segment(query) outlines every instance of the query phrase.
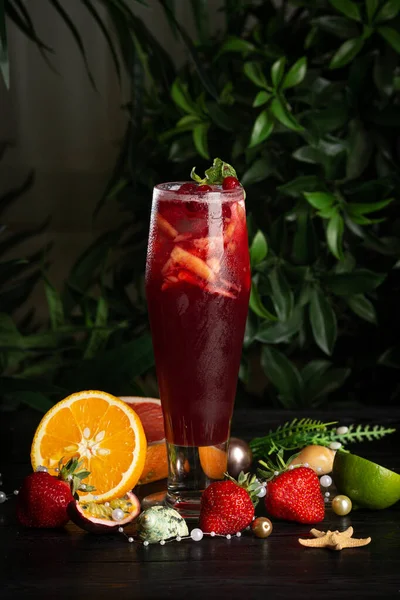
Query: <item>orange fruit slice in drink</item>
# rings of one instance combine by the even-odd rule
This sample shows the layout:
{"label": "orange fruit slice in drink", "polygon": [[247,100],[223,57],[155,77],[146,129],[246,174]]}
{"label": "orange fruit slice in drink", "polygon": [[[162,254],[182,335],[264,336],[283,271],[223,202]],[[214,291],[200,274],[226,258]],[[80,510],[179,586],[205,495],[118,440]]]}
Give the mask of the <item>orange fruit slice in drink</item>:
{"label": "orange fruit slice in drink", "polygon": [[120,398],[130,405],[140,417],[145,433],[147,440],[147,451],[145,464],[138,483],[145,484],[163,479],[168,477],[168,467],[167,450],[165,438],[164,423],[160,399],[153,398],[131,397],[122,397]]}
{"label": "orange fruit slice in drink", "polygon": [[45,414],[36,431],[31,448],[31,462],[34,470],[41,465],[46,467],[51,474],[55,475],[60,460],[65,462],[73,456],[82,459],[84,469],[90,470],[90,476],[83,482],[96,487],[95,491],[88,493],[80,493],[87,501],[104,502],[122,496],[136,485],[142,473],[146,457],[147,442],[141,420],[134,410],[121,400],[105,392],[89,390],[73,394],[58,403]]}
{"label": "orange fruit slice in drink", "polygon": [[199,448],[199,453],[200,463],[204,473],[210,479],[220,480],[224,478],[224,475],[227,471],[227,452],[226,452],[215,446],[204,446]]}

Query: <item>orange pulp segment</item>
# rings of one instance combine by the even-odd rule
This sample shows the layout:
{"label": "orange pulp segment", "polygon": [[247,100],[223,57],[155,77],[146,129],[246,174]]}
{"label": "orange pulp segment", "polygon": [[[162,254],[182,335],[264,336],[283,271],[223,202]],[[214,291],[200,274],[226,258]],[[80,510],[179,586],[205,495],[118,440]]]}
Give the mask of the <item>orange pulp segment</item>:
{"label": "orange pulp segment", "polygon": [[218,480],[224,478],[224,475],[227,471],[227,452],[220,449],[215,446],[206,446],[202,447],[199,447],[199,455],[201,467],[208,478]]}
{"label": "orange pulp segment", "polygon": [[65,462],[72,457],[77,457],[82,460],[83,468],[91,472],[84,483],[96,487],[95,491],[87,493],[79,493],[88,501],[103,502],[122,496],[136,485],[142,473],[146,458],[147,442],[140,418],[131,407],[119,399],[105,392],[89,390],[73,394],[58,403],[48,411],[42,419],[36,431],[31,448],[31,460],[34,471],[40,465],[45,466],[51,475],[56,475],[59,461]]}

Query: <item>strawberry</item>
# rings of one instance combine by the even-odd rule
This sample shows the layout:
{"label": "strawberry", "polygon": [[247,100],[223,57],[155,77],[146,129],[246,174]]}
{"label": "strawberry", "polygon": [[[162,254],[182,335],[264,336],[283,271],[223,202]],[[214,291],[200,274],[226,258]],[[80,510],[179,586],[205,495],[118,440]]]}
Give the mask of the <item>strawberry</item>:
{"label": "strawberry", "polygon": [[259,483],[253,475],[249,480],[249,476],[241,473],[237,482],[231,478],[227,480],[215,482],[209,485],[203,493],[201,498],[199,526],[205,532],[214,532],[222,535],[233,534],[242,530],[252,523],[254,515],[254,507],[256,494],[260,487]]}
{"label": "strawberry", "polygon": [[265,504],[267,512],[272,516],[281,519],[307,524],[312,524],[320,522],[324,519],[325,512],[324,499],[320,489],[319,478],[311,468],[301,466],[291,470],[287,470],[274,477],[267,485],[267,493],[265,497]]}
{"label": "strawberry", "polygon": [[222,186],[223,190],[232,190],[240,186],[240,182],[237,178],[232,176],[228,176],[223,179]]}
{"label": "strawberry", "polygon": [[94,489],[91,485],[81,488],[81,481],[89,475],[89,471],[78,471],[81,464],[77,459],[72,459],[64,466],[60,466],[59,476],[55,477],[44,471],[37,471],[27,476],[23,481],[17,499],[16,511],[19,522],[26,527],[47,528],[57,528],[65,526],[69,519],[67,508],[70,503],[75,501],[74,496],[77,489],[83,489],[90,492]]}

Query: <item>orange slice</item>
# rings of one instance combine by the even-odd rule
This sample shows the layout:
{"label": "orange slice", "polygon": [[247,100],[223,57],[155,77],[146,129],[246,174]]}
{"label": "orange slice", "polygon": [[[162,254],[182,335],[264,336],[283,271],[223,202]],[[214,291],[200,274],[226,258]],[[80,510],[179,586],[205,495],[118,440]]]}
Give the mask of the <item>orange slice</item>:
{"label": "orange slice", "polygon": [[216,446],[204,446],[199,448],[199,455],[201,467],[208,478],[218,480],[223,479],[226,471],[227,473],[227,453]]}
{"label": "orange slice", "polygon": [[81,494],[87,501],[104,502],[122,496],[136,485],[142,473],[146,457],[147,442],[141,421],[136,412],[121,400],[105,392],[91,390],[73,394],[58,403],[45,414],[36,431],[31,448],[31,460],[34,471],[40,465],[45,466],[51,474],[55,475],[58,464],[61,459],[65,462],[72,457],[79,457],[83,462],[83,467],[90,472],[90,476],[83,482],[96,488],[92,493]]}

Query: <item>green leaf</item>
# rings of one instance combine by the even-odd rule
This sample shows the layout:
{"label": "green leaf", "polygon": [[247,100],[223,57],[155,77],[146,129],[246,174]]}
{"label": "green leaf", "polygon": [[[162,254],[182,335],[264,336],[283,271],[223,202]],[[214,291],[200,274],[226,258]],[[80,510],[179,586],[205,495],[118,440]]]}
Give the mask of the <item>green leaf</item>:
{"label": "green leaf", "polygon": [[53,332],[63,326],[65,322],[64,315],[64,309],[62,301],[60,296],[58,292],[50,282],[45,275],[44,278],[44,283],[46,296],[50,315],[50,321]]}
{"label": "green leaf", "polygon": [[260,182],[264,180],[270,176],[276,170],[270,159],[264,158],[260,158],[253,163],[242,176],[241,181],[242,185],[245,186]]}
{"label": "green leaf", "polygon": [[0,352],[7,349],[8,347],[17,348],[23,348],[23,338],[12,318],[8,314],[0,313]]}
{"label": "green leaf", "polygon": [[303,131],[304,129],[292,115],[288,109],[284,101],[277,97],[274,97],[270,105],[270,109],[275,118],[286,127],[291,130],[298,132],[299,131]]}
{"label": "green leaf", "polygon": [[318,380],[332,365],[331,361],[323,360],[315,360],[311,361],[302,369],[301,374],[303,382],[306,387],[311,382],[316,379]]}
{"label": "green leaf", "polygon": [[271,78],[274,88],[278,88],[282,80],[284,72],[286,61],[286,57],[282,57],[279,59],[272,65],[271,70]]}
{"label": "green leaf", "polygon": [[208,150],[208,131],[210,124],[208,123],[202,123],[194,127],[193,132],[193,141],[197,151],[202,158],[206,159],[210,158]]}
{"label": "green leaf", "polygon": [[94,89],[96,89],[95,81],[92,74],[87,58],[85,47],[81,36],[73,21],[61,3],[57,0],[49,0],[52,6],[62,19],[69,30],[81,54],[85,67],[88,77]]}
{"label": "green leaf", "polygon": [[253,107],[258,107],[263,105],[267,103],[271,97],[271,94],[263,90],[262,90],[257,93],[257,94],[253,102]]}
{"label": "green leaf", "polygon": [[322,280],[327,289],[337,295],[342,296],[351,296],[356,294],[360,294],[372,291],[382,284],[386,277],[386,273],[378,273],[365,269],[354,269],[351,273],[329,274],[323,276]]}
{"label": "green leaf", "polygon": [[372,143],[360,120],[352,120],[349,126],[349,144],[347,161],[346,166],[346,179],[356,179],[362,175],[369,163],[372,152]]}
{"label": "green leaf", "polygon": [[100,350],[104,348],[111,333],[111,329],[106,329],[108,318],[108,304],[105,298],[101,296],[98,301],[94,326],[85,349],[84,356],[85,359],[94,357]]}
{"label": "green leaf", "polygon": [[361,38],[354,38],[348,40],[344,42],[333,56],[329,65],[329,69],[334,69],[341,68],[346,65],[354,59],[364,46],[364,40]]}
{"label": "green leaf", "polygon": [[178,79],[176,79],[173,84],[171,90],[171,96],[175,103],[185,112],[198,117],[201,118],[201,112],[199,108],[192,100],[188,92],[186,84],[182,84],[182,82]]}
{"label": "green leaf", "polygon": [[286,75],[283,81],[283,86],[282,84],[283,89],[290,88],[295,86],[302,82],[306,74],[307,70],[307,57],[303,57],[296,61],[296,62],[290,69]]}
{"label": "green leaf", "polygon": [[353,22],[345,18],[338,16],[331,16],[326,15],[313,19],[312,23],[318,25],[318,27],[324,31],[332,34],[341,39],[346,39],[358,37],[359,33],[360,33],[357,25]]}
{"label": "green leaf", "polygon": [[389,348],[380,356],[378,360],[378,364],[388,367],[400,369],[400,346],[395,346],[390,348]]}
{"label": "green leaf", "polygon": [[265,346],[261,350],[261,365],[270,382],[279,390],[281,403],[287,408],[292,408],[301,404],[302,396],[302,381],[300,373],[293,363],[283,354],[275,349]]}
{"label": "green leaf", "polygon": [[344,230],[344,223],[343,218],[338,212],[330,218],[326,231],[326,237],[328,246],[333,255],[338,259],[341,260],[343,256],[342,242]]}
{"label": "green leaf", "polygon": [[262,231],[258,230],[253,239],[252,243],[250,247],[250,253],[251,265],[254,266],[262,262],[267,255],[268,251],[268,247],[266,239]]}
{"label": "green leaf", "polygon": [[207,0],[191,0],[191,6],[194,19],[199,39],[202,44],[207,43],[209,36],[208,26],[210,21],[208,11]]}
{"label": "green leaf", "polygon": [[205,89],[214,100],[218,101],[218,93],[212,81],[209,76],[209,71],[206,70],[204,66],[204,60],[199,54],[191,38],[184,27],[178,21],[168,5],[167,0],[159,0],[160,3],[171,22],[173,22],[188,50],[195,66],[200,81]]}
{"label": "green leaf", "polygon": [[296,210],[296,230],[293,239],[293,246],[292,251],[293,261],[297,264],[302,264],[306,265],[314,263],[318,255],[319,247],[319,242],[316,236],[313,220],[310,215],[309,207],[303,204]]}
{"label": "green leaf", "polygon": [[376,325],[377,324],[377,320],[375,308],[371,301],[362,294],[357,294],[347,298],[346,301],[350,309],[357,315],[364,320]]}
{"label": "green leaf", "polygon": [[262,68],[261,63],[255,62],[245,62],[243,69],[244,73],[256,86],[267,89],[268,88],[267,81],[263,72]]}
{"label": "green leaf", "polygon": [[210,116],[212,120],[217,126],[226,131],[233,131],[235,128],[235,122],[227,113],[225,107],[219,105],[214,101],[212,102],[206,102],[207,111]]}
{"label": "green leaf", "polygon": [[280,321],[275,323],[263,322],[255,334],[255,339],[263,343],[271,344],[288,343],[293,336],[299,332],[302,320],[302,310],[294,310],[291,318],[286,321]]}
{"label": "green leaf", "polygon": [[324,192],[304,192],[303,194],[306,199],[310,205],[319,210],[323,210],[329,208],[333,206],[337,203],[337,198],[332,194]]}
{"label": "green leaf", "polygon": [[285,321],[289,319],[292,313],[294,305],[294,298],[292,290],[282,270],[278,268],[273,268],[268,274],[268,279],[271,287],[272,295],[271,299],[274,305],[274,307],[278,316],[280,321]]}
{"label": "green leaf", "polygon": [[9,63],[8,52],[7,37],[6,22],[5,18],[6,16],[5,11],[4,0],[0,0],[0,69],[6,87],[8,90],[10,83]]}
{"label": "green leaf", "polygon": [[361,16],[360,11],[356,3],[351,0],[330,0],[330,3],[340,12],[349,18],[353,20],[361,21]]}
{"label": "green leaf", "polygon": [[299,161],[311,164],[319,164],[321,156],[319,151],[317,149],[310,146],[302,146],[292,153],[292,157]]}
{"label": "green leaf", "polygon": [[400,6],[398,0],[388,0],[382,7],[377,16],[376,22],[381,22],[394,19],[398,15],[400,11]]}
{"label": "green leaf", "polygon": [[398,53],[400,53],[400,33],[393,28],[385,26],[377,28],[379,33],[394,50]]}
{"label": "green leaf", "polygon": [[264,109],[258,116],[253,126],[253,127],[248,147],[251,148],[261,143],[267,139],[271,134],[274,127],[274,123],[266,109]]}
{"label": "green leaf", "polygon": [[108,28],[102,19],[100,15],[93,4],[90,0],[82,0],[83,4],[91,15],[94,20],[97,24],[103,35],[105,39],[109,49],[119,81],[121,80],[121,72],[120,63],[117,51],[114,44],[112,37],[110,35]]}
{"label": "green leaf", "polygon": [[330,303],[323,292],[319,289],[314,289],[311,296],[310,309],[310,321],[314,339],[316,343],[324,353],[331,355],[337,338],[337,322],[335,313]]}
{"label": "green leaf", "polygon": [[367,214],[378,211],[384,208],[394,201],[394,198],[390,198],[379,202],[363,203],[348,203],[346,208],[350,215],[362,215]]}
{"label": "green leaf", "polygon": [[343,386],[343,385],[351,373],[351,370],[346,368],[333,368],[325,370],[323,374],[313,377],[309,382],[304,394],[309,404],[316,405],[320,404],[316,402],[316,400],[324,397]]}
{"label": "green leaf", "polygon": [[251,53],[256,51],[256,47],[252,43],[240,38],[231,36],[233,37],[226,40],[222,45],[218,53],[218,56],[228,52],[237,52],[242,54],[246,54]]}
{"label": "green leaf", "polygon": [[321,187],[321,183],[318,177],[314,175],[308,176],[300,176],[282,185],[277,187],[278,191],[288,196],[296,198],[300,197],[307,192],[313,192],[316,188]]}
{"label": "green leaf", "polygon": [[263,304],[259,295],[256,283],[253,280],[252,284],[249,303],[250,307],[256,315],[264,319],[272,321],[276,321],[278,318],[268,311]]}
{"label": "green leaf", "polygon": [[366,7],[368,22],[371,23],[375,20],[374,19],[375,15],[380,3],[379,0],[366,0]]}
{"label": "green leaf", "polygon": [[45,413],[53,407],[53,402],[47,397],[43,394],[39,392],[29,391],[20,391],[12,395],[15,399],[21,403],[26,405],[42,413]]}

